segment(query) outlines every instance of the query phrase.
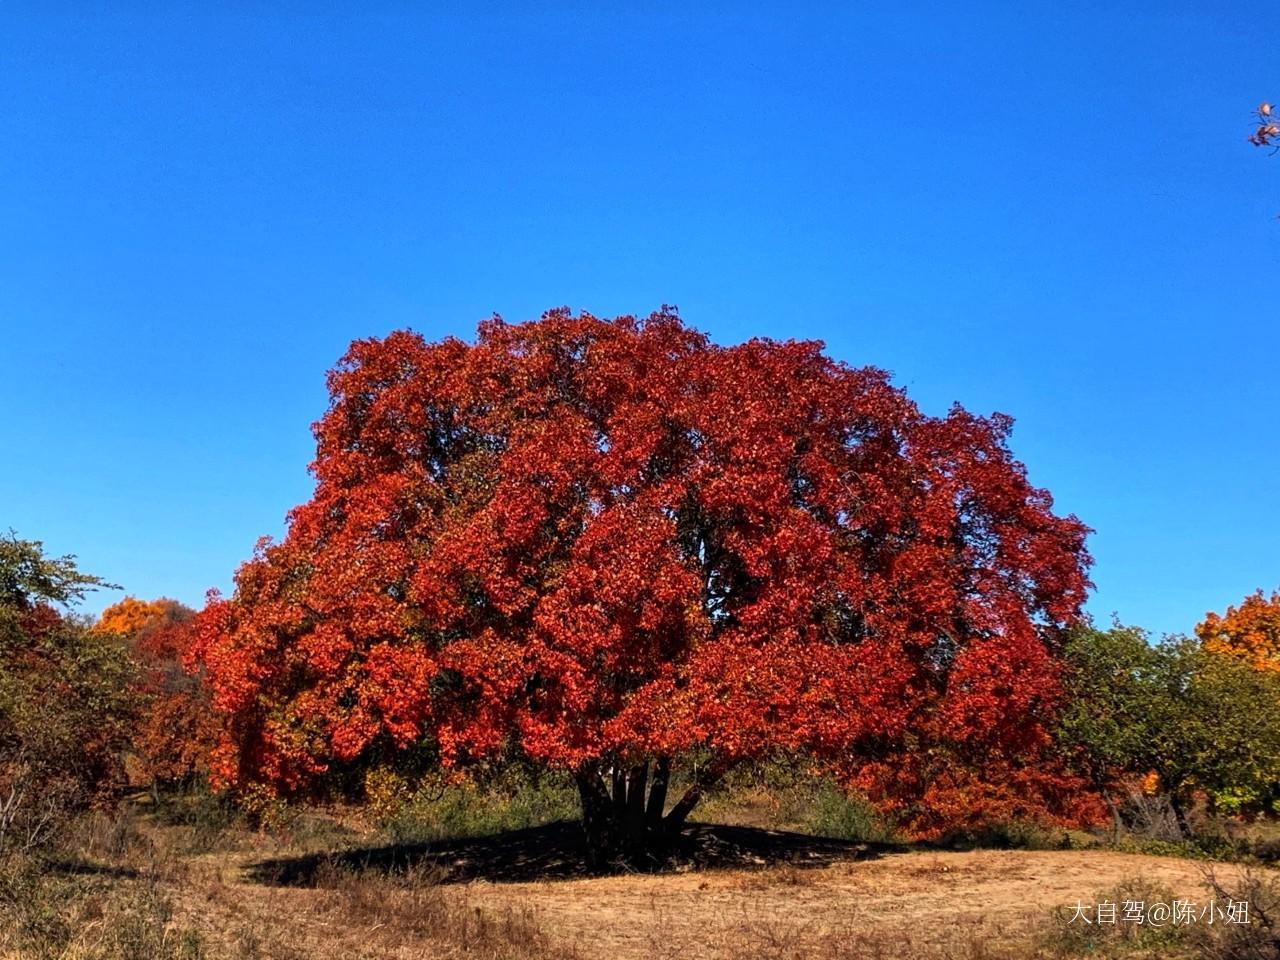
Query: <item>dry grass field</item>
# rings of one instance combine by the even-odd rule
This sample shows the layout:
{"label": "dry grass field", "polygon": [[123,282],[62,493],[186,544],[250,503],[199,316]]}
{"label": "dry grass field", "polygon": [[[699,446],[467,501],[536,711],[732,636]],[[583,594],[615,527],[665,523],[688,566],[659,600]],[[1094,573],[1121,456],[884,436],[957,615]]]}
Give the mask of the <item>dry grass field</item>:
{"label": "dry grass field", "polygon": [[314,960],[478,957],[518,960],[700,958],[995,960],[1032,957],[1251,957],[1202,943],[1202,931],[1152,931],[1119,925],[1097,943],[1079,935],[1088,928],[1065,922],[1076,904],[1125,897],[1208,902],[1210,871],[1223,885],[1239,890],[1245,867],[1104,850],[926,850],[831,841],[751,827],[698,827],[696,854],[683,866],[665,873],[587,876],[576,866],[574,826],[554,824],[472,841],[388,845],[385,836],[350,819],[313,817],[276,836],[231,827],[210,838],[195,827],[163,823],[140,804],[124,822],[103,820],[88,833],[80,852],[37,882],[8,874],[9,927],[0,932],[0,958],[61,958],[201,958]]}
{"label": "dry grass field", "polygon": [[608,878],[552,884],[497,886],[485,891],[485,900],[528,911],[561,940],[581,945],[584,954],[640,960],[664,952],[690,957],[825,956],[938,957],[964,955],[979,946],[1022,946],[1053,907],[1095,897],[1102,890],[1142,876],[1185,897],[1196,898],[1205,892],[1200,866],[1186,861],[1151,862],[1140,856],[1092,852],[981,851],[952,853],[914,852],[808,869],[785,866],[752,871],[734,870],[666,876]]}

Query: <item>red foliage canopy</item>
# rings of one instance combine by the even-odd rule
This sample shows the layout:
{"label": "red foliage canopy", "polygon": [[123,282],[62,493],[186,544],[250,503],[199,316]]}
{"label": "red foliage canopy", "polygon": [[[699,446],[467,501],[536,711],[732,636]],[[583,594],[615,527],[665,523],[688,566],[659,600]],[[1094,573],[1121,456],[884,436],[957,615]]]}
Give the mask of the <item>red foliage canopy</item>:
{"label": "red foliage canopy", "polygon": [[943,418],[925,416],[879,369],[850,367],[823,356],[821,343],[758,340],[718,347],[666,309],[643,320],[551,312],[535,323],[484,322],[473,346],[453,338],[430,344],[411,331],[356,342],[329,378],[332,404],[316,429],[315,496],[292,511],[283,542],[264,542],[238,573],[233,598],[213,598],[200,619],[199,657],[229,725],[214,768],[225,782],[296,789],[334,764],[431,739],[448,765],[512,750],[572,770],[597,761],[628,763],[700,748],[726,763],[782,749],[878,763],[932,740],[1010,751],[1043,742],[1037,720],[1056,697],[1051,632],[1077,618],[1088,586],[1084,525],[1058,516],[1007,449],[1008,417],[977,417],[956,406]]}

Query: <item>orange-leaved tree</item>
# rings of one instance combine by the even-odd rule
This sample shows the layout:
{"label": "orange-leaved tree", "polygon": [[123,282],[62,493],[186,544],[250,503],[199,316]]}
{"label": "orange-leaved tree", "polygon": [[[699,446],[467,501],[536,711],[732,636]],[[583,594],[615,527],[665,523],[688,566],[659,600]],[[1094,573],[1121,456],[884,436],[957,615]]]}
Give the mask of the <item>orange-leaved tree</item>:
{"label": "orange-leaved tree", "polygon": [[[513,754],[574,773],[595,852],[643,851],[673,835],[709,786],[737,763],[779,751],[801,751],[844,770],[860,761],[905,772],[882,789],[911,788],[910,767],[940,750],[1006,761],[1045,743],[1044,722],[1058,697],[1054,636],[1077,618],[1088,587],[1084,524],[1054,514],[1049,493],[1033,487],[1007,447],[1008,417],[977,417],[956,406],[944,417],[925,416],[879,369],[851,367],[824,356],[821,343],[761,340],[719,347],[666,308],[646,318],[601,319],[558,309],[531,323],[484,322],[473,345],[452,338],[432,343],[409,331],[356,342],[329,377],[331,406],[316,426],[315,495],[292,511],[284,540],[263,543],[236,575],[234,596],[213,599],[199,619],[197,652],[227,726],[213,769],[223,783],[295,792],[330,771],[429,742],[446,767]],[[677,764],[696,757],[679,796],[666,796]]]}
{"label": "orange-leaved tree", "polygon": [[1225,614],[1208,613],[1204,621],[1196,627],[1196,635],[1208,651],[1228,654],[1245,659],[1259,669],[1280,671],[1280,590],[1274,591],[1268,599],[1260,589],[1244,599],[1239,606],[1229,606]]}
{"label": "orange-leaved tree", "polygon": [[164,598],[152,601],[144,601],[132,596],[128,596],[106,608],[100,615],[94,627],[99,631],[116,634],[123,637],[134,637],[164,620],[188,619],[195,613],[175,601]]}

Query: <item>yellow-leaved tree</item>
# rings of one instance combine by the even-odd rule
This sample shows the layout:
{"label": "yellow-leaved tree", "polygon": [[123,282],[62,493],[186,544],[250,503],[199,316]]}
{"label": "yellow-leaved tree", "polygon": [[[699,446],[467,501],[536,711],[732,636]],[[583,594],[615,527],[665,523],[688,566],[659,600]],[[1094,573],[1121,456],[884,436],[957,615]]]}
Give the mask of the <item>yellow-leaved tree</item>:
{"label": "yellow-leaved tree", "polygon": [[1206,650],[1228,654],[1244,659],[1263,670],[1280,671],[1280,590],[1274,591],[1268,599],[1260,588],[1238,606],[1230,606],[1224,615],[1210,612],[1196,628],[1196,634]]}

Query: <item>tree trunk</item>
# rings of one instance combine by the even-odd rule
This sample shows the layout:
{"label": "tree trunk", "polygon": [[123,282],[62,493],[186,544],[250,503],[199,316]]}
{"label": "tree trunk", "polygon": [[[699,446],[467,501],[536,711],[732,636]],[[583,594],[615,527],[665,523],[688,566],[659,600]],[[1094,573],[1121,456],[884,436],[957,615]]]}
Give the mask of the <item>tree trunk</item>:
{"label": "tree trunk", "polygon": [[626,803],[626,782],[624,772],[620,766],[615,765],[610,770],[612,785],[612,797],[614,805],[620,813],[625,809]]}
{"label": "tree trunk", "polygon": [[627,776],[626,788],[627,792],[625,818],[626,832],[627,836],[643,839],[646,829],[645,815],[646,803],[646,787],[648,779],[649,764],[647,760],[641,764],[632,767]]}
{"label": "tree trunk", "polygon": [[1102,789],[1100,792],[1108,809],[1111,821],[1111,841],[1113,844],[1118,841],[1123,825],[1120,811],[1114,799],[1108,790]]}
{"label": "tree trunk", "polygon": [[660,828],[665,811],[670,769],[670,758],[662,755],[655,763],[652,787],[650,789],[645,815],[646,827],[650,829],[656,829]]}
{"label": "tree trunk", "polygon": [[616,764],[602,771],[600,763],[586,764],[575,773],[581,802],[588,860],[593,867],[602,868],[613,863],[625,863],[633,866],[650,865],[661,859],[680,833],[689,814],[711,786],[723,777],[729,766],[722,762],[710,764],[697,772],[694,782],[670,811],[666,811],[671,762],[668,756],[660,756],[652,763],[646,759],[627,768]]}
{"label": "tree trunk", "polygon": [[1108,810],[1111,822],[1111,838],[1113,844],[1117,841],[1123,826],[1120,810],[1109,789],[1109,782],[1100,770],[1094,768],[1091,772],[1090,777],[1095,789],[1102,798]]}
{"label": "tree trunk", "polygon": [[681,798],[663,818],[663,825],[667,832],[678,832],[683,826],[688,816],[710,787],[714,786],[728,771],[731,765],[726,761],[719,759],[704,767],[696,773],[694,782]]}
{"label": "tree trunk", "polygon": [[610,852],[619,846],[617,809],[595,765],[589,765],[579,770],[575,776],[581,801],[584,831],[586,836],[588,862],[593,866],[603,866],[610,858]]}
{"label": "tree trunk", "polygon": [[1177,826],[1183,838],[1187,839],[1191,838],[1192,834],[1184,806],[1176,792],[1170,791],[1169,795],[1170,801],[1170,805],[1174,814]]}

